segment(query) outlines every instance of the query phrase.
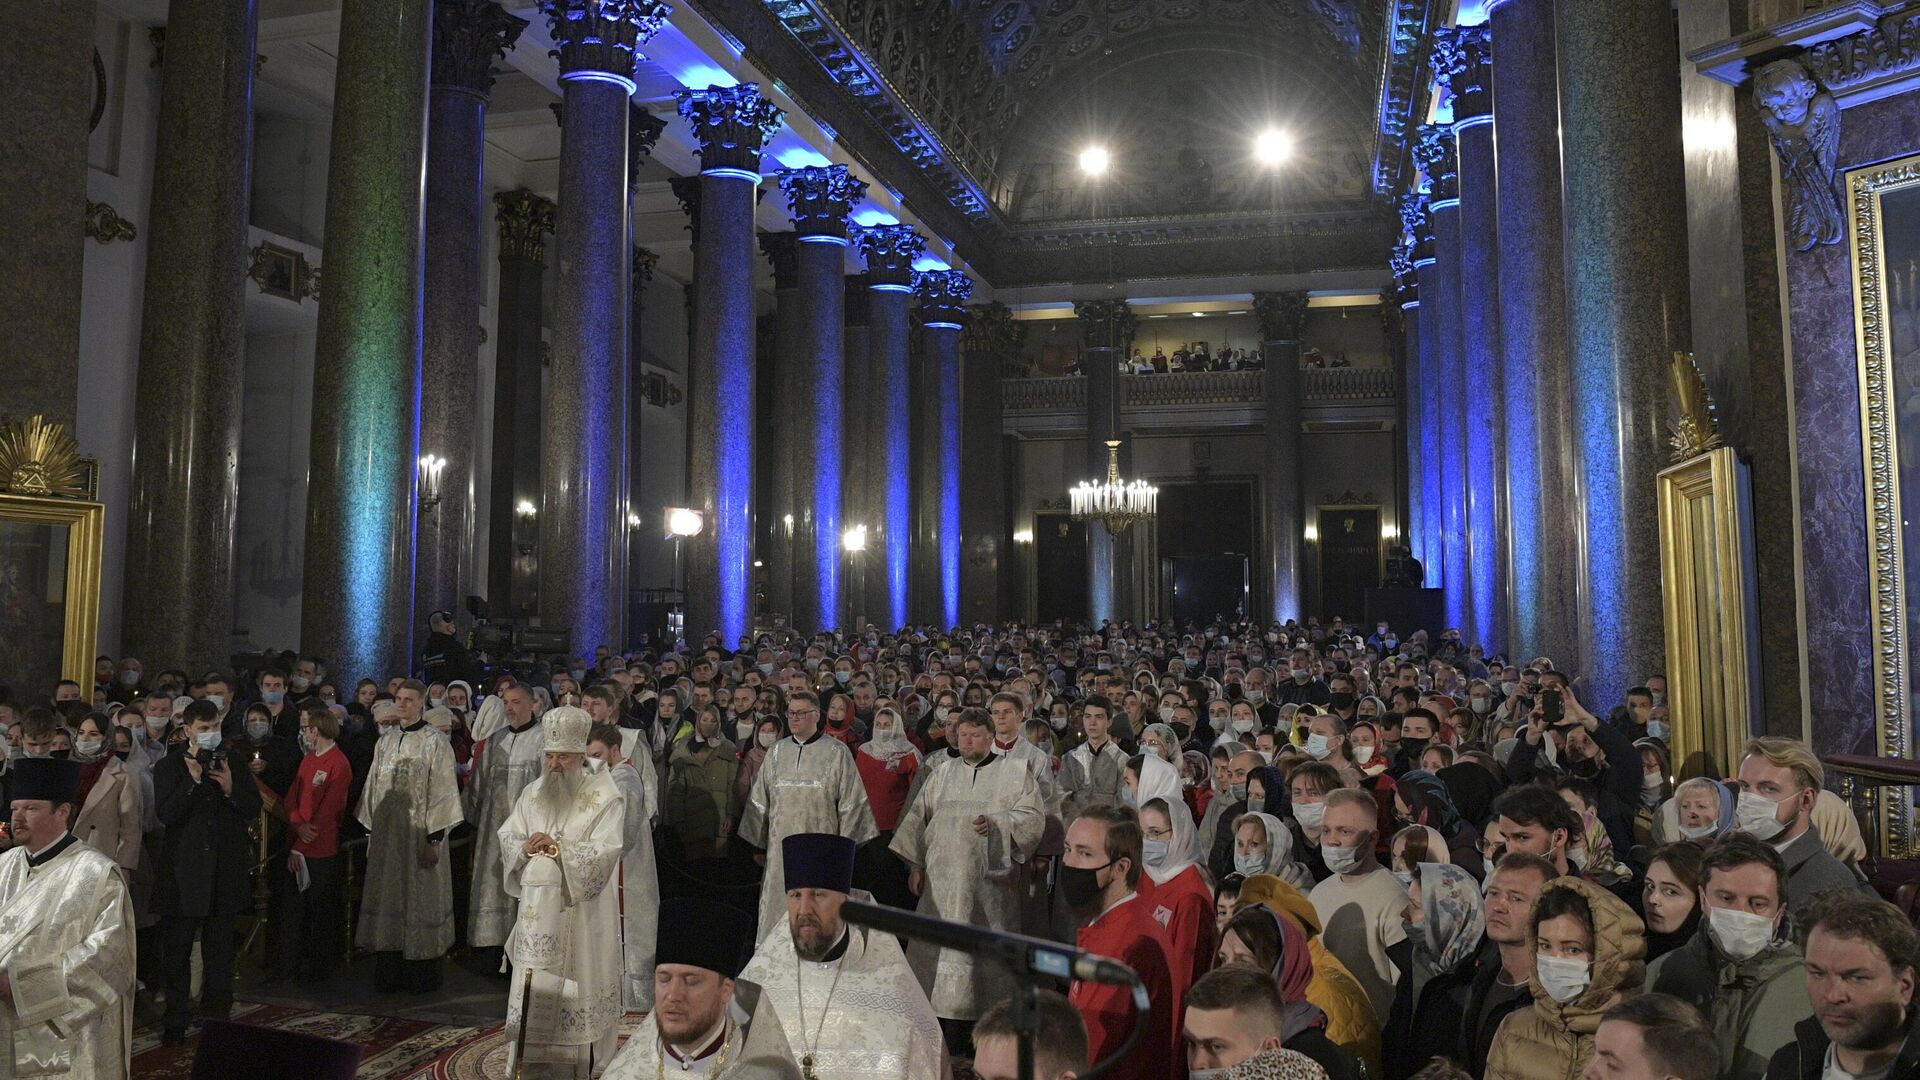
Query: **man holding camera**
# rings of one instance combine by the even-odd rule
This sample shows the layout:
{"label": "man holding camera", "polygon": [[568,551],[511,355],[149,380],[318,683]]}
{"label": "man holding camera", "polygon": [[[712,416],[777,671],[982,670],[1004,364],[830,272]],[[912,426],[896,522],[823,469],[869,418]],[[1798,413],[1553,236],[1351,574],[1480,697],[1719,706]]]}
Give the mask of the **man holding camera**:
{"label": "man holding camera", "polygon": [[154,767],[154,787],[158,818],[166,830],[155,884],[155,910],[165,926],[165,1009],[162,1041],[170,1046],[183,1043],[191,1017],[191,958],[195,939],[200,940],[203,972],[199,1015],[225,1019],[232,1005],[234,939],[232,919],[251,910],[253,899],[248,870],[253,858],[247,829],[261,811],[259,791],[248,776],[232,767],[223,748],[220,710],[212,701],[200,700],[188,705],[183,715],[188,740]]}

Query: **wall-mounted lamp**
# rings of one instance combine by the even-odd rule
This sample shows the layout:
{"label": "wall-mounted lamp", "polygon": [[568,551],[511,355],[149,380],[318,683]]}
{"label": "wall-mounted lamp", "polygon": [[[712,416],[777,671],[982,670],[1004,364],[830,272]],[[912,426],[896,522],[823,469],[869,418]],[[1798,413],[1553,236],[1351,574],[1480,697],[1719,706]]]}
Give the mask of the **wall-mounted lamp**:
{"label": "wall-mounted lamp", "polygon": [[862,524],[851,527],[844,532],[842,538],[843,549],[851,553],[863,552],[867,544],[867,527]]}
{"label": "wall-mounted lamp", "polygon": [[1015,544],[1023,545],[1033,543],[1033,533],[1031,529],[1023,529],[1015,531],[1012,535],[1012,539]]}
{"label": "wall-mounted lamp", "polygon": [[1387,524],[1382,527],[1381,532],[1381,538],[1385,541],[1391,542],[1396,541],[1399,537],[1399,531],[1397,526],[1392,524]]}
{"label": "wall-mounted lamp", "polygon": [[637,514],[629,512],[627,516],[627,526],[631,529],[637,529],[641,527],[642,523],[641,517]]}
{"label": "wall-mounted lamp", "polygon": [[1319,539],[1317,525],[1313,523],[1308,523],[1304,529],[1304,539],[1306,543],[1317,543]]}
{"label": "wall-mounted lamp", "polygon": [[668,508],[666,514],[668,533],[673,536],[683,538],[698,535],[702,530],[705,521],[700,511],[688,508]]}
{"label": "wall-mounted lamp", "polygon": [[422,510],[436,508],[441,499],[440,488],[440,477],[447,463],[445,459],[432,454],[428,454],[419,458],[419,502]]}
{"label": "wall-mounted lamp", "polygon": [[516,504],[515,509],[516,514],[522,517],[530,518],[537,515],[537,508],[531,501],[525,500],[521,500]]}

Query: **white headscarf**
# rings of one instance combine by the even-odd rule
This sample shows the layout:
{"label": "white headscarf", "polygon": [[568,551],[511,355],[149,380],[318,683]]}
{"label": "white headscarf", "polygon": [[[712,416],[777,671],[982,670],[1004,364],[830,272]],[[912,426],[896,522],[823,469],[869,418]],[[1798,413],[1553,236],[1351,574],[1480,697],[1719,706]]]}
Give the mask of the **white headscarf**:
{"label": "white headscarf", "polygon": [[471,728],[471,734],[476,743],[485,741],[492,735],[506,726],[506,715],[503,700],[499,695],[491,695],[482,699]]}
{"label": "white headscarf", "polygon": [[[910,756],[918,762],[921,758],[920,751],[910,742],[904,732],[904,723],[899,713],[890,707],[876,710],[871,738],[859,747],[859,751],[887,764],[892,765],[902,758]],[[893,724],[891,731],[882,732],[878,721],[884,716],[892,718]]]}
{"label": "white headscarf", "polygon": [[1241,821],[1251,818],[1259,821],[1266,833],[1266,868],[1261,872],[1277,877],[1303,892],[1310,890],[1314,884],[1310,870],[1302,863],[1293,858],[1293,834],[1278,817],[1264,813],[1249,813],[1242,816]]}
{"label": "white headscarf", "polygon": [[1156,798],[1165,804],[1172,834],[1162,865],[1145,867],[1157,885],[1165,883],[1195,863],[1199,856],[1195,826],[1182,794],[1182,788],[1177,767],[1153,754],[1145,754],[1142,759],[1136,795],[1136,806],[1144,807]]}

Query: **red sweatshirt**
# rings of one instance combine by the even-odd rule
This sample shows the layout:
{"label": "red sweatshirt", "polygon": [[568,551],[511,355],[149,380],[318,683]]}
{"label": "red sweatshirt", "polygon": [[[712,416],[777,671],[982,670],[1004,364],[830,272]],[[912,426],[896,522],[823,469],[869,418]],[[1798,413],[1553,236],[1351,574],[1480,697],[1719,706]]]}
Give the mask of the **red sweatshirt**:
{"label": "red sweatshirt", "polygon": [[302,758],[295,782],[288,791],[286,803],[290,825],[313,824],[318,832],[311,844],[296,839],[291,847],[309,858],[329,858],[338,853],[338,829],[345,810],[352,778],[352,769],[344,753],[335,745],[320,755],[308,754]]}
{"label": "red sweatshirt", "polygon": [[1147,1016],[1136,1019],[1130,987],[1073,981],[1068,998],[1079,1011],[1088,1030],[1091,1064],[1115,1053],[1137,1022],[1144,1024],[1142,1034],[1127,1057],[1105,1075],[1116,1080],[1186,1080],[1186,1055],[1178,1050],[1179,1030],[1173,1010],[1171,981],[1167,959],[1168,940],[1164,928],[1153,919],[1148,902],[1136,895],[1120,903],[1078,931],[1077,946],[1083,950],[1121,961],[1140,975],[1152,1006]]}
{"label": "red sweatshirt", "polygon": [[1140,884],[1142,896],[1154,920],[1162,925],[1168,942],[1168,965],[1172,988],[1172,1010],[1175,1017],[1184,1017],[1185,994],[1200,976],[1211,970],[1216,954],[1218,939],[1213,898],[1197,866],[1190,865],[1165,884],[1155,884],[1149,876],[1143,875]]}

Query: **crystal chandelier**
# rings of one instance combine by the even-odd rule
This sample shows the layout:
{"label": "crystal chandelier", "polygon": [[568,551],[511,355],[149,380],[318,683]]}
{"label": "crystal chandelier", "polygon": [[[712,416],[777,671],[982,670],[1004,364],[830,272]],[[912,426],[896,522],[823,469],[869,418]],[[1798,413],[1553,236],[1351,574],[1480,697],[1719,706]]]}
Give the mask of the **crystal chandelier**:
{"label": "crystal chandelier", "polygon": [[1140,480],[1125,482],[1119,476],[1119,440],[1107,440],[1108,468],[1104,483],[1084,481],[1069,491],[1072,518],[1083,521],[1096,520],[1104,524],[1109,532],[1116,535],[1123,532],[1133,523],[1150,519],[1157,513],[1157,487]]}

